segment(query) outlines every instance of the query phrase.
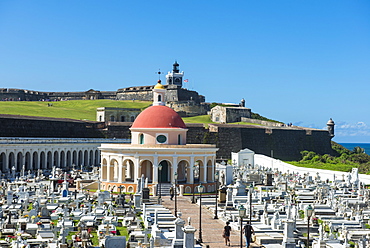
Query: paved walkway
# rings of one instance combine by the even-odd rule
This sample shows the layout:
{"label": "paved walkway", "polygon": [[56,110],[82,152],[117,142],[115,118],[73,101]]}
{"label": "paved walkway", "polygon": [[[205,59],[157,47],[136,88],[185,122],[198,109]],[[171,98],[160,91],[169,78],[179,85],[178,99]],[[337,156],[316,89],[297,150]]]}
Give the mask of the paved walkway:
{"label": "paved walkway", "polygon": [[[224,225],[224,222],[218,219],[213,219],[213,214],[206,209],[202,207],[202,233],[203,245],[205,248],[208,244],[209,248],[230,247],[225,245],[222,235]],[[182,196],[184,197],[177,197],[177,211],[182,213],[182,219],[186,221],[186,226],[188,217],[191,217],[191,225],[197,229],[195,234],[197,240],[199,237],[199,205],[195,204],[191,204],[190,197]],[[240,231],[236,230],[232,230],[230,239],[231,243],[231,247],[240,247]],[[171,201],[167,195],[162,198],[162,204],[167,208],[174,214],[174,206],[175,200]],[[243,241],[244,246],[245,248],[245,241]]]}

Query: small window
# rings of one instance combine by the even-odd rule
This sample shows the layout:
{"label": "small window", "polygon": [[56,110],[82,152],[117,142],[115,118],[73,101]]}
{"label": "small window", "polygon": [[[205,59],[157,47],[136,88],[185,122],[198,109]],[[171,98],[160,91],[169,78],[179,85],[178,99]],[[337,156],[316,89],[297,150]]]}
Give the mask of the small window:
{"label": "small window", "polygon": [[131,116],[130,120],[131,118],[131,122],[134,122],[135,118],[134,116]]}
{"label": "small window", "polygon": [[164,135],[158,135],[157,138],[157,142],[160,143],[165,143],[167,141],[167,137]]}
{"label": "small window", "polygon": [[178,138],[178,145],[181,145],[181,135],[179,133]]}
{"label": "small window", "polygon": [[102,119],[102,116],[99,116],[99,120],[101,123]]}
{"label": "small window", "polygon": [[161,95],[158,95],[158,102],[162,101]]}
{"label": "small window", "polygon": [[121,116],[121,122],[125,122],[125,116]]}
{"label": "small window", "polygon": [[115,120],[114,116],[112,116],[114,115],[110,116],[110,121],[114,122]]}
{"label": "small window", "polygon": [[144,144],[144,134],[140,134],[139,137],[139,144]]}

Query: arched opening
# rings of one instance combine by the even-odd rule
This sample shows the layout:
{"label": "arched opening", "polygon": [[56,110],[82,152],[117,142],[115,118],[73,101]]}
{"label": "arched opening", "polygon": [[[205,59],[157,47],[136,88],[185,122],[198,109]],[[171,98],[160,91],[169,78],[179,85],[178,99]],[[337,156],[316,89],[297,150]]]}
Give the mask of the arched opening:
{"label": "arched opening", "polygon": [[112,114],[110,117],[110,121],[113,122],[115,121],[115,118]]}
{"label": "arched opening", "polygon": [[48,169],[52,168],[52,166],[54,166],[52,159],[52,153],[49,151],[47,154],[47,160],[46,165]]}
{"label": "arched opening", "polygon": [[171,170],[170,172],[171,165],[169,161],[165,160],[162,161],[158,164],[163,167],[161,169],[160,171],[158,167],[158,182],[165,183],[166,183],[170,182],[170,178]]}
{"label": "arched opening", "polygon": [[178,145],[181,145],[182,143],[181,134],[179,134],[178,137]]}
{"label": "arched opening", "polygon": [[135,118],[134,116],[131,116],[131,122],[134,122]]}
{"label": "arched opening", "polygon": [[201,160],[197,160],[195,163],[195,171],[196,169],[195,176],[195,180],[197,183],[202,182],[203,182],[204,173],[203,162]]}
{"label": "arched opening", "polygon": [[46,161],[45,156],[46,158],[45,153],[43,150],[40,155],[40,169],[45,169],[46,167]]}
{"label": "arched opening", "polygon": [[61,168],[65,168],[66,166],[65,156],[65,152],[63,151],[61,151],[60,156],[60,166]]}
{"label": "arched opening", "polygon": [[125,116],[121,116],[121,122],[125,122]]}
{"label": "arched opening", "polygon": [[125,172],[125,181],[128,181],[133,182],[134,180],[134,175],[135,171],[134,170],[134,163],[133,161],[128,159],[123,162],[124,165],[126,165]]}
{"label": "arched opening", "polygon": [[30,152],[26,152],[25,157],[25,168],[26,170],[30,170],[32,169],[31,156]]}
{"label": "arched opening", "polygon": [[115,183],[118,179],[118,161],[114,159],[113,158],[110,162],[110,168],[108,177],[110,182],[115,181]]}
{"label": "arched opening", "polygon": [[212,161],[210,160],[208,160],[207,165],[207,176],[206,181],[208,182],[212,182],[214,181],[214,177],[213,177],[215,173],[214,172],[212,169],[213,169],[212,165]]}
{"label": "arched opening", "polygon": [[188,178],[188,170],[189,164],[186,160],[182,160],[178,163],[177,170],[178,178],[178,182],[186,182]]}
{"label": "arched opening", "polygon": [[158,95],[158,102],[161,102],[162,100],[162,96],[160,95]]}
{"label": "arched opening", "polygon": [[71,168],[72,166],[72,156],[71,151],[67,151],[66,162],[66,164],[67,168]]}
{"label": "arched opening", "polygon": [[141,133],[139,136],[139,144],[144,144],[144,134]]}
{"label": "arched opening", "polygon": [[23,154],[20,152],[18,152],[17,156],[17,160],[16,171],[19,172],[22,170],[24,162],[23,159]]}
{"label": "arched opening", "polygon": [[95,153],[95,158],[94,165],[99,165],[100,163],[100,155],[99,150],[96,150]]}
{"label": "arched opening", "polygon": [[85,167],[89,165],[88,151],[86,150],[85,149],[84,154],[83,164]]}
{"label": "arched opening", "polygon": [[6,155],[4,152],[0,154],[0,168],[2,172],[6,171],[7,170],[6,167]]}
{"label": "arched opening", "polygon": [[10,173],[13,167],[14,165],[15,167],[15,157],[13,152],[11,152],[10,154],[9,152],[8,163],[8,168],[7,168]]}
{"label": "arched opening", "polygon": [[80,150],[78,153],[78,160],[77,167],[81,169],[82,169],[83,161],[83,152]]}
{"label": "arched opening", "polygon": [[90,167],[94,165],[94,151],[92,150],[90,150],[89,155],[89,162],[88,166],[90,166]]}
{"label": "arched opening", "polygon": [[53,161],[53,166],[55,166],[60,167],[59,160],[59,155],[57,151],[54,152]]}
{"label": "arched opening", "polygon": [[147,177],[148,179],[149,180],[147,181],[152,182],[153,178],[153,166],[152,162],[148,160],[143,160],[141,164],[141,168],[139,176],[144,175],[145,180]]}
{"label": "arched opening", "polygon": [[35,171],[35,169],[39,169],[40,167],[39,168],[38,153],[36,152],[34,152],[32,156],[32,167]]}

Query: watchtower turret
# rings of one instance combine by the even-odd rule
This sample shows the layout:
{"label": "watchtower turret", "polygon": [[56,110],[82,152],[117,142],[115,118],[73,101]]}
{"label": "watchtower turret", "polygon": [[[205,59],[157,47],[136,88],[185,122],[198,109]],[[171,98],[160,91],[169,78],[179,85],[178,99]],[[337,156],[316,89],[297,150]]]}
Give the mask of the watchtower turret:
{"label": "watchtower turret", "polygon": [[334,128],[335,124],[333,120],[332,119],[331,117],[330,119],[327,123],[328,133],[329,131],[329,136],[333,137],[335,136],[334,133]]}

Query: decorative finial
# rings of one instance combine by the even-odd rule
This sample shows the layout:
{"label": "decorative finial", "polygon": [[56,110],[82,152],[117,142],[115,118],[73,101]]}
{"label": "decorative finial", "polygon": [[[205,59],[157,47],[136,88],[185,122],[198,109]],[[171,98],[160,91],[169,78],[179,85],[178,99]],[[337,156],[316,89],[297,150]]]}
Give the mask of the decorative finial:
{"label": "decorative finial", "polygon": [[158,73],[159,81],[160,79],[160,75],[164,73],[160,71],[160,68],[157,73],[156,71],[157,75]]}

